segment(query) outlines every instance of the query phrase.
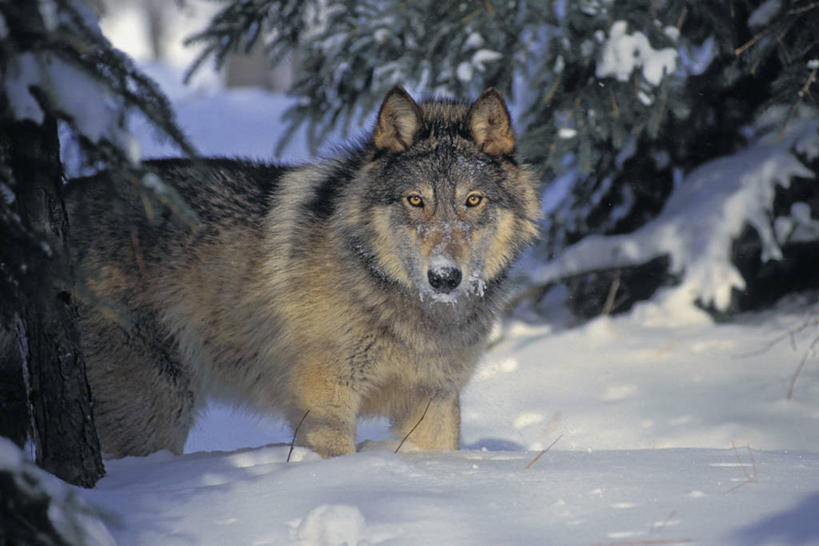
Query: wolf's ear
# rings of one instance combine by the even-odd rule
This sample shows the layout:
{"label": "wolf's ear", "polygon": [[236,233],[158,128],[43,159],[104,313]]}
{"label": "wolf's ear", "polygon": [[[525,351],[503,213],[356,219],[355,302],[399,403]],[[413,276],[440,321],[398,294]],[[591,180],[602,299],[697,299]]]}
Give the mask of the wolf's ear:
{"label": "wolf's ear", "polygon": [[505,102],[500,92],[492,87],[484,91],[481,95],[470,107],[467,118],[469,127],[475,142],[485,153],[499,156],[512,154],[515,149],[515,139],[510,116]]}
{"label": "wolf's ear", "polygon": [[387,94],[380,108],[373,138],[375,147],[380,150],[386,149],[395,152],[405,151],[412,144],[416,134],[422,123],[422,114],[420,108],[403,88],[395,85]]}

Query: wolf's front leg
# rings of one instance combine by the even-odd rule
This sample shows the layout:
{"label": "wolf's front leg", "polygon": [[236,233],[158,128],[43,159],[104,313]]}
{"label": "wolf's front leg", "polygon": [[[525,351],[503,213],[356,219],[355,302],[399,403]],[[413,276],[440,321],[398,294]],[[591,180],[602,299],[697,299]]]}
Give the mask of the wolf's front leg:
{"label": "wolf's front leg", "polygon": [[303,363],[298,366],[291,379],[291,393],[294,404],[289,408],[288,417],[294,430],[299,426],[296,436],[296,443],[314,450],[324,458],[355,453],[356,420],[360,399],[350,385],[345,385],[331,365],[313,362]]}
{"label": "wolf's front leg", "polygon": [[458,393],[439,394],[431,397],[420,394],[412,395],[407,403],[398,406],[393,416],[393,431],[396,437],[400,441],[409,434],[408,440],[421,449],[430,450],[455,450],[459,448],[460,428],[460,407]]}

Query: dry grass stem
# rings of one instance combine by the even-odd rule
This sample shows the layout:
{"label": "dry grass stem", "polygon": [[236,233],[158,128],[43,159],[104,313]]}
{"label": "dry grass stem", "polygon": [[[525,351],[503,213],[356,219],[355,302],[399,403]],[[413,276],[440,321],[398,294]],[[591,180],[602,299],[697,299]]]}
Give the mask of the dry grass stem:
{"label": "dry grass stem", "polygon": [[396,455],[409,437],[416,429],[424,419],[428,411],[432,401],[434,397],[430,397],[422,414],[418,421],[415,424],[407,433],[402,439],[399,444],[394,451]]}
{"label": "dry grass stem", "polygon": [[752,472],[749,473],[747,469],[747,464],[743,462],[736,445],[732,442],[731,444],[740,467],[745,477],[745,480],[728,490],[725,494],[729,494],[750,483],[755,483],[758,481],[757,470],[755,464],[755,460],[750,445],[746,446],[749,456]]}
{"label": "dry grass stem", "polygon": [[619,268],[615,270],[615,274],[613,279],[605,302],[601,312],[602,315],[609,315],[612,311],[614,307],[617,293],[619,289],[621,281],[621,271]]}
{"label": "dry grass stem", "polygon": [[[796,352],[797,348],[796,336],[811,327],[819,327],[819,318],[816,317],[804,320],[801,324],[794,328],[790,328],[767,343],[760,349],[737,355],[737,357],[748,357],[765,353],[777,344],[785,340],[789,340],[792,349]],[[786,395],[786,399],[792,399],[796,380],[804,367],[809,357],[814,354],[816,348],[819,343],[819,334],[813,338],[813,340],[805,351],[799,363],[791,377]]]}
{"label": "dry grass stem", "polygon": [[563,434],[562,432],[548,447],[544,449],[535,456],[525,467],[525,469],[528,469],[536,462],[547,452],[562,438]]}
{"label": "dry grass stem", "polygon": [[795,383],[809,356],[813,354],[816,346],[819,342],[819,335],[812,342],[809,347],[805,352],[799,364],[793,374],[789,383],[789,387],[786,396],[788,400],[792,399]]}
{"label": "dry grass stem", "polygon": [[286,462],[290,462],[291,457],[293,452],[297,435],[300,428],[306,418],[310,412],[309,408],[304,414],[298,423],[294,430],[290,445],[290,446]]}

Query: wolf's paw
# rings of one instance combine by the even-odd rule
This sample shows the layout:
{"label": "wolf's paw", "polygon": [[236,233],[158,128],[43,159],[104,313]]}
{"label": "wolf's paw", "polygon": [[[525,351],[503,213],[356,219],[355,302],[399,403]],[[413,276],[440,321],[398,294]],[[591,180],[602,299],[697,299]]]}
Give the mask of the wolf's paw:
{"label": "wolf's paw", "polygon": [[364,440],[357,445],[357,451],[361,452],[368,451],[381,451],[388,450],[394,452],[400,447],[399,452],[413,452],[422,451],[422,448],[418,447],[415,443],[408,439],[401,446],[399,440],[391,439],[387,440],[378,441]]}
{"label": "wolf's paw", "polygon": [[317,453],[323,458],[327,458],[355,453],[355,445],[351,434],[345,430],[341,430],[337,427],[329,426],[314,425],[304,433],[300,444],[311,449]]}

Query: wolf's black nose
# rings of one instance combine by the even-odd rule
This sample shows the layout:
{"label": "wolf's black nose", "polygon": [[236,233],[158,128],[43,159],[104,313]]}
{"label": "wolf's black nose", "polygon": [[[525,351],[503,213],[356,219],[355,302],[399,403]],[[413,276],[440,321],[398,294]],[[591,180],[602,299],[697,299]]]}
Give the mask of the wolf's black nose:
{"label": "wolf's black nose", "polygon": [[428,272],[428,279],[429,283],[435,291],[443,293],[448,293],[455,289],[460,284],[462,277],[461,271],[459,269],[450,267],[446,267],[438,269],[430,269]]}

